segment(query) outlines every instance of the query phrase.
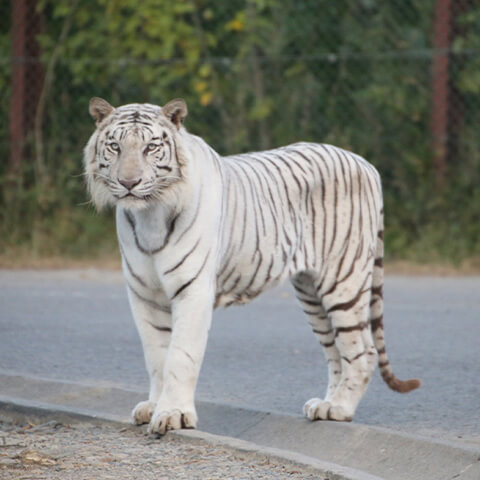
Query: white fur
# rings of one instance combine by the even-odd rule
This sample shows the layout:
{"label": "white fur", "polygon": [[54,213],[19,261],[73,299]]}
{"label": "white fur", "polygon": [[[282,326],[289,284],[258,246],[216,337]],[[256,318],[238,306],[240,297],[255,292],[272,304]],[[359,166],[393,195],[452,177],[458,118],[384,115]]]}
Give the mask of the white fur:
{"label": "white fur", "polygon": [[[195,389],[206,346],[213,307],[245,302],[289,276],[319,340],[324,345],[329,367],[329,382],[325,399],[311,399],[303,408],[310,419],[351,420],[375,367],[377,355],[369,324],[371,316],[370,301],[376,303],[375,315],[380,315],[383,309],[380,295],[372,295],[372,287],[381,287],[381,268],[373,267],[379,251],[383,255],[383,243],[378,234],[384,229],[380,180],[374,168],[360,157],[331,146],[311,144],[300,144],[273,151],[221,158],[200,138],[190,134],[181,126],[175,109],[175,123],[166,118],[157,106],[134,104],[119,108],[102,120],[85,148],[85,163],[89,189],[96,206],[116,205],[117,228],[131,308],[142,342],[151,385],[149,399],[134,407],[133,416],[135,423],[150,423],[150,431],[164,433],[170,429],[195,427],[197,419],[194,403]],[[117,181],[118,172],[132,161],[141,166],[141,183],[130,191],[139,197],[118,198],[128,192]],[[150,137],[168,137],[170,156],[159,163],[144,152]],[[138,129],[134,120],[129,127],[119,127],[121,121],[132,118],[132,112],[145,112],[151,116],[148,134]],[[115,158],[105,152],[105,137],[113,133],[122,150]],[[164,164],[173,170],[153,177]],[[381,345],[383,338],[377,335],[375,346]],[[344,307],[355,299],[350,309]]]}

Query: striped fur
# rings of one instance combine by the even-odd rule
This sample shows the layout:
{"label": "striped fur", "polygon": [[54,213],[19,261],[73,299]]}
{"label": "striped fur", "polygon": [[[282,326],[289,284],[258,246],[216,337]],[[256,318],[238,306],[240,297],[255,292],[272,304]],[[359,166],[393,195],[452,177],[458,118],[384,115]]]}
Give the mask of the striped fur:
{"label": "striped fur", "polygon": [[383,378],[390,388],[400,392],[407,392],[420,386],[419,380],[401,381],[394,376],[386,354],[383,333],[383,204],[379,175],[372,165],[357,155],[329,145],[301,143],[263,152],[221,157],[199,137],[189,134],[182,125],[187,112],[183,100],[174,100],[162,108],[146,104],[132,104],[115,109],[102,99],[92,99],[90,110],[98,125],[85,150],[85,165],[89,189],[95,204],[100,208],[109,204],[116,206],[117,228],[130,304],[142,342],[151,384],[149,400],[138,405],[132,413],[135,423],[150,423],[150,431],[162,433],[169,429],[196,426],[194,392],[205,349],[213,308],[246,302],[287,278],[291,280],[298,298],[327,357],[329,376],[326,397],[310,399],[303,408],[309,419],[351,420],[377,363]]}

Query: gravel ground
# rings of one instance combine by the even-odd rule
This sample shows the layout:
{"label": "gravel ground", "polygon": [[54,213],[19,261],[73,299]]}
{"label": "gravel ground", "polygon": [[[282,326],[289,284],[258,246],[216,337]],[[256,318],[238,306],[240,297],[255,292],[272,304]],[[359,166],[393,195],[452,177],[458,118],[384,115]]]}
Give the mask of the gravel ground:
{"label": "gravel ground", "polygon": [[140,479],[144,480],[199,479],[314,479],[321,480],[313,470],[274,458],[221,446],[213,446],[202,440],[182,438],[173,435],[157,438],[146,434],[144,429],[105,423],[81,423],[67,424],[52,420],[38,425],[28,422],[0,421],[0,479],[5,480],[50,480],[55,479],[74,480]]}

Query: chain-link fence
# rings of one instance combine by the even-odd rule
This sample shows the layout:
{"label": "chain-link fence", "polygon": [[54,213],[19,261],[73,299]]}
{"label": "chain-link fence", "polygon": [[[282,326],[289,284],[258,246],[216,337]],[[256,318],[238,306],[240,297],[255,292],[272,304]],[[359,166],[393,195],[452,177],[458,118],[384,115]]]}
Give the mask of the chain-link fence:
{"label": "chain-link fence", "polygon": [[[222,154],[269,148],[304,139],[335,144],[362,154],[380,170],[384,181],[390,251],[403,255],[412,244],[458,258],[479,254],[476,237],[480,232],[480,197],[477,186],[480,179],[480,135],[476,132],[480,119],[480,1],[474,0],[232,0],[224,2],[205,0],[15,0],[1,4],[0,61],[0,108],[5,127],[0,133],[1,175],[4,192],[2,203],[10,206],[3,218],[5,242],[27,241],[38,226],[47,238],[63,224],[65,241],[78,245],[86,212],[77,205],[86,200],[80,174],[82,149],[94,126],[87,113],[89,98],[100,95],[115,105],[138,101],[162,104],[174,97],[185,97],[189,108],[186,128],[203,137]],[[51,224],[39,223],[38,218],[51,218]],[[95,238],[95,230],[84,238]]]}

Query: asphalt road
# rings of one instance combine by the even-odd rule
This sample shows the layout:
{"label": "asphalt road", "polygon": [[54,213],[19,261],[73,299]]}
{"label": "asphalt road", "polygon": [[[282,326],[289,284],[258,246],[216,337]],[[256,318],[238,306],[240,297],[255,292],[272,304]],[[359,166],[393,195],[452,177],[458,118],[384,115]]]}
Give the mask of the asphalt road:
{"label": "asphalt road", "polygon": [[[355,422],[444,439],[460,439],[480,444],[480,277],[439,278],[423,277],[387,277],[385,287],[385,323],[387,348],[395,373],[401,378],[420,377],[424,385],[420,390],[404,395],[390,391],[376,373],[357,411]],[[100,383],[147,390],[148,386],[140,343],[130,313],[120,273],[93,271],[0,271],[0,372],[96,384]],[[230,308],[216,312],[197,392],[198,399],[234,404],[265,410],[299,414],[306,399],[323,394],[326,383],[326,365],[323,354],[293,297],[290,287],[285,285],[262,296],[247,306]]]}

